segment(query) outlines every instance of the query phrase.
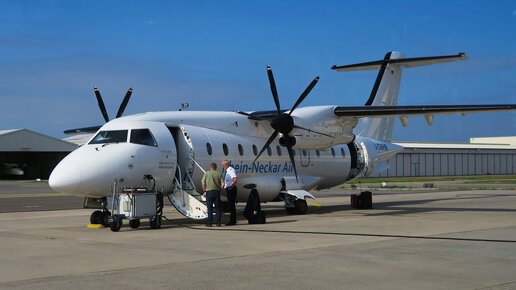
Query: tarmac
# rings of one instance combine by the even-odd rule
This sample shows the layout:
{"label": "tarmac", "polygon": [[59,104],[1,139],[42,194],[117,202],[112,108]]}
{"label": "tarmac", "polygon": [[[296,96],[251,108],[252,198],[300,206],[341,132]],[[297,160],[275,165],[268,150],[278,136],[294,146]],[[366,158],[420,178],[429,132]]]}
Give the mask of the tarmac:
{"label": "tarmac", "polygon": [[[25,203],[39,202],[45,211],[27,207],[25,211],[4,209],[0,216],[0,289],[296,289],[516,289],[516,190],[494,190],[374,190],[373,210],[350,209],[349,195],[358,191],[338,187],[314,193],[318,198],[310,203],[307,215],[287,215],[281,203],[270,203],[263,206],[268,218],[266,224],[250,225],[241,215],[243,205],[239,204],[239,220],[236,226],[205,228],[204,222],[186,219],[169,206],[165,210],[166,220],[161,229],[151,230],[145,221],[139,229],[131,229],[126,222],[120,232],[112,232],[109,228],[87,229],[91,210],[77,209],[52,210],[40,200],[69,197],[53,195],[42,187],[26,193],[0,182],[0,205],[11,199],[10,206],[18,208]],[[73,208],[78,206],[75,199],[61,205]]]}

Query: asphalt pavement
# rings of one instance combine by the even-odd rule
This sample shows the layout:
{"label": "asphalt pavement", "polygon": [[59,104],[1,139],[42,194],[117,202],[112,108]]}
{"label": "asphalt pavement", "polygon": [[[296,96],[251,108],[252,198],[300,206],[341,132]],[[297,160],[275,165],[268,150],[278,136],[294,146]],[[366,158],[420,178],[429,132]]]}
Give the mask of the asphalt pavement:
{"label": "asphalt pavement", "polygon": [[[87,228],[91,210],[77,209],[23,211],[0,213],[0,289],[269,289],[516,289],[516,192],[512,190],[486,190],[464,191],[434,190],[377,190],[373,197],[373,210],[350,209],[349,194],[357,192],[340,188],[316,192],[317,200],[309,202],[309,212],[305,215],[287,215],[281,203],[270,203],[263,206],[268,218],[266,224],[250,225],[240,216],[244,205],[238,204],[239,216],[238,225],[209,228],[204,227],[204,222],[184,218],[170,206],[165,209],[166,220],[161,229],[151,230],[145,220],[139,229],[131,229],[126,222],[120,232],[112,232],[107,228],[95,229]],[[34,192],[17,191],[12,187],[7,194],[0,187],[0,195],[42,193],[36,185]],[[64,198],[57,196],[42,196],[43,199]],[[19,200],[32,200],[20,195]],[[1,203],[10,198],[1,198]]]}

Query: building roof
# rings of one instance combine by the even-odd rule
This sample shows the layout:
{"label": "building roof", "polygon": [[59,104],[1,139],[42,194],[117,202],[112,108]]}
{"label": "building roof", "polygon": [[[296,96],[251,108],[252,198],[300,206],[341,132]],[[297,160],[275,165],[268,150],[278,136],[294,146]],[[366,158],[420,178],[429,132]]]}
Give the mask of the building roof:
{"label": "building roof", "polygon": [[468,143],[436,143],[430,142],[426,143],[418,142],[393,142],[405,148],[418,148],[441,149],[483,149],[506,150],[516,150],[516,145],[490,144]]}
{"label": "building roof", "polygon": [[0,152],[70,152],[78,148],[78,146],[72,143],[68,142],[26,129],[13,129],[11,130],[0,130]]}
{"label": "building roof", "polygon": [[470,138],[470,143],[493,144],[505,144],[512,145],[516,146],[516,136],[503,136],[501,137],[476,137]]}

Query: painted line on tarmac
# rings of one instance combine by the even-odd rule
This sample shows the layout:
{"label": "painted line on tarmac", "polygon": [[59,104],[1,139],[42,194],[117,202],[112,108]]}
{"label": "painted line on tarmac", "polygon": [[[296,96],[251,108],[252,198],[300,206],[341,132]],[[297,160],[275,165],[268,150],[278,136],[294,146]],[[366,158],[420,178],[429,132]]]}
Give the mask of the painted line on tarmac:
{"label": "painted line on tarmac", "polygon": [[0,199],[4,199],[21,198],[26,198],[45,197],[55,197],[72,196],[70,195],[69,195],[61,193],[56,193],[48,192],[46,193],[40,193],[20,194],[0,194]]}
{"label": "painted line on tarmac", "polygon": [[23,206],[23,208],[33,209],[34,208],[41,208],[44,206],[40,205],[30,205],[26,206]]}
{"label": "painted line on tarmac", "polygon": [[[323,235],[348,236],[369,237],[392,238],[416,239],[431,240],[445,240],[456,241],[479,242],[484,242],[507,243],[516,243],[516,240],[496,239],[468,238],[453,237],[431,236],[419,236],[387,234],[377,234],[357,233],[335,232],[304,231],[273,230],[257,229],[250,229],[222,228],[216,230],[221,231],[248,232],[278,233],[289,234],[300,234]],[[200,228],[192,226],[184,226],[184,227],[195,230],[212,230],[210,229]]]}

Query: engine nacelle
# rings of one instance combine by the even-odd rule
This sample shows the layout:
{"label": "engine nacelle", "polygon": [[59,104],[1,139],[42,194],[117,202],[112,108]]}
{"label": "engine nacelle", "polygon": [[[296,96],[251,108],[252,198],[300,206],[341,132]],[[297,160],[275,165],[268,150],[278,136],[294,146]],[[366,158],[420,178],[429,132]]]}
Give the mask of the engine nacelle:
{"label": "engine nacelle", "polygon": [[[274,200],[279,194],[282,188],[282,182],[281,184],[282,176],[254,176],[256,177],[251,177],[239,179],[237,187],[239,192],[249,192],[252,188],[256,188],[258,190],[261,201],[267,201]],[[241,202],[246,202],[248,195],[246,194],[237,194],[237,200]],[[244,200],[239,199],[238,196],[244,197],[246,199]]]}
{"label": "engine nacelle", "polygon": [[399,152],[404,148],[402,146],[383,141],[371,139],[359,136],[356,140],[348,145],[351,157],[351,169],[349,179],[360,177],[367,177],[373,175],[373,173],[379,173],[388,169],[387,160]]}

